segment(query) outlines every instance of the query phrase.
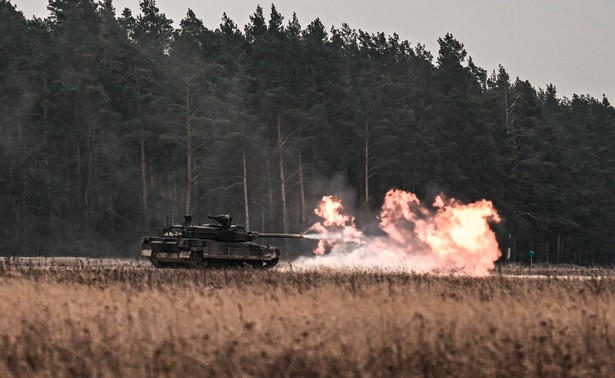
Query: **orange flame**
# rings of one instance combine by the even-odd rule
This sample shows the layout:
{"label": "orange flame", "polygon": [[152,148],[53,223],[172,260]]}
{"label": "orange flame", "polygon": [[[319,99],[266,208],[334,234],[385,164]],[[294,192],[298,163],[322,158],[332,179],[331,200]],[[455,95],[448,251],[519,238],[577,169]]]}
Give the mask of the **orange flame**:
{"label": "orange flame", "polygon": [[[314,253],[320,255],[324,255],[327,250],[341,243],[363,243],[364,236],[362,232],[356,228],[354,217],[346,214],[340,199],[333,196],[323,196],[318,206],[314,211],[319,217],[323,218],[323,221],[316,223],[307,230],[310,231],[315,231],[318,235],[320,239]],[[305,236],[309,237],[309,234]]]}
{"label": "orange flame", "polygon": [[494,263],[501,255],[494,232],[490,229],[489,222],[499,222],[500,218],[491,201],[483,200],[468,204],[463,204],[453,199],[448,200],[443,196],[437,196],[433,204],[434,211],[423,206],[415,194],[395,189],[386,194],[380,213],[380,228],[386,233],[387,237],[366,238],[362,232],[356,228],[353,217],[346,214],[340,200],[332,196],[325,196],[315,210],[316,214],[323,218],[322,222],[315,224],[309,229],[318,233],[321,239],[315,253],[324,255],[326,248],[334,248],[341,243],[350,242],[366,244],[344,255],[328,256],[329,261],[350,265],[357,263],[364,265],[367,261],[380,266],[403,263],[411,270],[451,270],[475,276],[487,275],[494,267]]}
{"label": "orange flame", "polygon": [[484,275],[494,268],[494,263],[501,255],[495,235],[489,226],[489,222],[499,222],[500,218],[491,201],[483,200],[468,204],[462,204],[453,199],[448,200],[442,196],[437,196],[432,207],[437,208],[434,215],[424,207],[414,194],[395,189],[388,192],[381,210],[381,219],[380,226],[387,234],[390,240],[389,247],[403,252],[408,255],[422,255],[432,268],[439,268],[460,270],[471,275]]}

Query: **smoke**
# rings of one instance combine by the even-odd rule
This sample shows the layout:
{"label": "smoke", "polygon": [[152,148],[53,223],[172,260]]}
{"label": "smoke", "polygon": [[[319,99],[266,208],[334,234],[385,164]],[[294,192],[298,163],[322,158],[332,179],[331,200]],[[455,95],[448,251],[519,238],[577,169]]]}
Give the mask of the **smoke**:
{"label": "smoke", "polygon": [[323,234],[315,233],[313,234],[303,234],[303,237],[308,239],[319,240],[328,240],[332,242],[342,242],[344,241],[344,237],[342,233],[331,233]]}
{"label": "smoke", "polygon": [[324,196],[315,211],[322,219],[311,227],[305,237],[319,240],[319,244],[314,252],[319,256],[297,259],[292,265],[301,268],[321,267],[340,268],[365,268],[398,269],[417,272],[442,271],[478,276],[487,275],[494,267],[494,263],[501,255],[495,236],[489,225],[490,222],[499,222],[500,218],[490,201],[484,200],[466,204],[438,195],[430,208],[423,205],[414,193],[394,189],[386,194],[379,216],[379,226],[385,236],[367,236],[360,230],[356,228],[354,217],[346,213],[340,200],[333,196]]}

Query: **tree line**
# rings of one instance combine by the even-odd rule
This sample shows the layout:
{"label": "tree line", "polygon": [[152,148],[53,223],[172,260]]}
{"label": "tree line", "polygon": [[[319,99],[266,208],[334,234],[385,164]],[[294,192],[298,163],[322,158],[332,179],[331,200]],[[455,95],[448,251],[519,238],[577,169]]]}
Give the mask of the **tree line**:
{"label": "tree line", "polygon": [[[295,14],[286,20],[272,4],[267,16],[259,6],[242,31],[225,13],[218,28],[208,28],[190,9],[176,28],[152,0],[141,0],[138,15],[127,9],[118,14],[110,0],[49,0],[49,17],[27,19],[9,0],[0,0],[0,236],[3,242],[2,254],[38,254],[133,255],[141,234],[170,220],[179,221],[186,212],[204,223],[208,214],[225,212],[254,230],[287,232],[303,230],[311,224],[315,200],[332,189],[328,183],[342,177],[343,187],[353,189],[349,199],[359,215],[376,213],[385,192],[394,187],[414,191],[427,202],[440,192],[463,201],[491,199],[504,220],[494,227],[505,255],[510,246],[512,261],[524,260],[532,248],[540,261],[575,263],[614,263],[614,235],[615,111],[607,99],[583,95],[559,98],[554,84],[538,89],[526,80],[512,78],[502,65],[491,73],[475,64],[460,42],[449,33],[439,39],[439,52],[434,56],[421,43],[413,45],[399,37],[353,29],[347,24],[327,29],[318,18],[303,28]],[[368,216],[359,216],[358,222],[368,222]]]}

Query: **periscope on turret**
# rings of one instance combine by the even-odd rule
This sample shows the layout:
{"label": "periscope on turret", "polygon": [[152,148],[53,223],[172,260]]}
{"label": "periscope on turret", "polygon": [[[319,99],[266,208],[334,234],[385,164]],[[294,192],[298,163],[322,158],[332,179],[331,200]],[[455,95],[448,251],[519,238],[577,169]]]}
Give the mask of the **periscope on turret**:
{"label": "periscope on turret", "polygon": [[201,268],[252,267],[262,269],[272,268],[278,263],[281,253],[279,249],[272,246],[253,243],[256,239],[271,238],[303,238],[303,234],[273,233],[262,233],[246,230],[244,226],[232,224],[232,217],[227,214],[208,216],[219,224],[206,224],[192,225],[192,216],[186,215],[182,225],[170,225],[158,229],[156,235],[142,237],[142,247],[141,256],[148,258],[153,265],[158,268],[177,268],[184,267]]}

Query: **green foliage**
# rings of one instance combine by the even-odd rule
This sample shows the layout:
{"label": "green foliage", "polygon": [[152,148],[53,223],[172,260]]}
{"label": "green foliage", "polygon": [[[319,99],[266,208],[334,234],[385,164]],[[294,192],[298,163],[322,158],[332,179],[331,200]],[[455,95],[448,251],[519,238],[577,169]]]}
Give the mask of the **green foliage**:
{"label": "green foliage", "polygon": [[0,199],[0,231],[7,254],[98,253],[82,247],[102,240],[109,248],[99,253],[128,256],[140,234],[169,218],[177,222],[187,210],[200,222],[210,213],[229,212],[239,221],[250,221],[252,228],[302,230],[310,224],[311,208],[319,197],[335,189],[326,183],[340,176],[354,191],[356,203],[372,214],[379,206],[382,195],[392,186],[414,191],[427,201],[439,192],[468,201],[486,198],[494,202],[504,221],[496,228],[504,250],[509,242],[516,260],[534,249],[538,260],[582,263],[614,261],[612,229],[615,223],[615,203],[611,194],[615,181],[615,111],[606,97],[600,100],[582,95],[561,99],[552,83],[542,90],[517,77],[514,81],[502,65],[490,75],[475,64],[462,43],[448,33],[440,39],[436,58],[419,43],[414,47],[398,37],[352,29],[348,24],[327,30],[318,18],[303,28],[295,14],[287,19],[272,5],[267,18],[259,6],[242,32],[225,13],[217,30],[208,29],[190,8],[177,29],[152,0],[142,0],[136,17],[126,8],[118,17],[111,1],[75,0],[50,0],[48,19],[27,19],[9,1],[0,0]]}

